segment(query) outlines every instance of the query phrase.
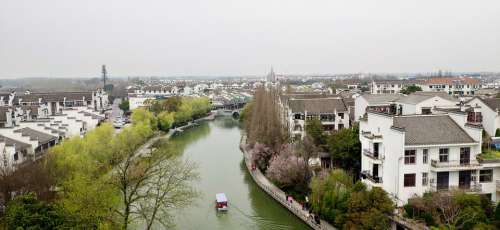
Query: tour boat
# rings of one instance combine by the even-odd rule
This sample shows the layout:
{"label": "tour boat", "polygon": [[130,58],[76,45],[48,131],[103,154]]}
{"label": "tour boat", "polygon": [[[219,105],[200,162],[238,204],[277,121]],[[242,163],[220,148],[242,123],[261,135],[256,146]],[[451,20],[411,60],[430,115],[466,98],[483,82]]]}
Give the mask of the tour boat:
{"label": "tour boat", "polygon": [[219,193],[217,194],[216,195],[216,207],[218,211],[227,211],[228,209],[228,201],[225,194],[223,193]]}

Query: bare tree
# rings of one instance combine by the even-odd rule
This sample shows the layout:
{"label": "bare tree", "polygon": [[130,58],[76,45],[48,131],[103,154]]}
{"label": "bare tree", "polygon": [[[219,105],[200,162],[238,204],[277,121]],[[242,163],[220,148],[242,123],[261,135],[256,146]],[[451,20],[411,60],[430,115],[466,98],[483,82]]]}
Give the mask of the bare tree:
{"label": "bare tree", "polygon": [[130,223],[136,220],[144,220],[149,230],[156,222],[166,226],[170,223],[170,217],[169,212],[174,207],[180,207],[190,203],[197,194],[190,186],[189,182],[197,178],[196,169],[195,165],[187,161],[182,161],[176,158],[172,154],[166,153],[162,148],[140,155],[136,155],[132,149],[125,148],[125,157],[121,164],[117,165],[112,180],[112,184],[120,191],[122,199],[122,206],[115,211],[120,216],[122,229],[127,230]]}
{"label": "bare tree", "polygon": [[171,212],[173,208],[181,208],[190,204],[192,200],[199,194],[190,186],[189,182],[198,178],[198,174],[195,172],[196,168],[196,165],[189,161],[184,161],[177,158],[171,158],[157,165],[158,169],[154,170],[155,174],[148,181],[146,191],[140,192],[145,199],[142,199],[139,203],[138,212],[143,220],[146,222],[146,229],[151,229],[154,223],[158,223],[166,228],[170,226],[172,222],[171,217],[172,217]]}

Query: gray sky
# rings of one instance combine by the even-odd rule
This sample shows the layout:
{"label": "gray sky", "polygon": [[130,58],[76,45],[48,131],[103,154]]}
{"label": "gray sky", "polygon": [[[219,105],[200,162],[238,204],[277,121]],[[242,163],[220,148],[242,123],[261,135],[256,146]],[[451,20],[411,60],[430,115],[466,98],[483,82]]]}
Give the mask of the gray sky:
{"label": "gray sky", "polygon": [[278,73],[410,72],[427,72],[439,69],[457,71],[500,71],[500,0],[494,0],[344,0],[281,0],[141,0],[0,0],[0,77],[21,77],[44,76],[67,77],[86,77],[99,75],[100,64],[107,64],[111,75],[232,75],[265,74],[272,64]]}

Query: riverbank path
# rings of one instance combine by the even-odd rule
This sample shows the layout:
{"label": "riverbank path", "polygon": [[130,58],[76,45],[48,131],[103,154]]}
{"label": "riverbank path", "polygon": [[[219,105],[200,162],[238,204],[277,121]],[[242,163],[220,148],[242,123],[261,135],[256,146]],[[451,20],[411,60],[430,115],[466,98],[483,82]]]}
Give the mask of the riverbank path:
{"label": "riverbank path", "polygon": [[[244,155],[245,161],[246,166],[255,182],[265,191],[273,198],[284,206],[290,211],[305,222],[312,228],[316,230],[335,230],[337,229],[324,220],[320,220],[320,225],[316,224],[312,218],[310,217],[309,212],[304,210],[302,206],[297,202],[294,199],[292,203],[286,200],[286,193],[284,192],[267,179],[258,168],[252,170],[251,162],[251,158],[249,153],[245,150],[242,144],[241,149]],[[242,143],[246,143],[243,140]]]}

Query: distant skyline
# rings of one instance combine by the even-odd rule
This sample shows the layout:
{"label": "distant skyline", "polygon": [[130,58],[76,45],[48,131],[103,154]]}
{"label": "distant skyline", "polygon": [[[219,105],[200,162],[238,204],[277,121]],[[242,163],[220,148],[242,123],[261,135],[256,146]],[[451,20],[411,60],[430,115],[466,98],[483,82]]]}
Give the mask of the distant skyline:
{"label": "distant skyline", "polygon": [[0,78],[35,77],[99,77],[101,65],[106,63],[110,76],[220,76],[265,75],[273,66],[276,73],[295,74],[325,74],[371,72],[376,73],[435,72],[439,70],[458,72],[500,71],[500,0],[471,1],[467,0],[413,1],[388,0],[368,1],[312,0],[256,0],[248,1],[226,0],[185,0],[179,1],[161,0],[134,1],[130,0],[3,0],[0,9]]}

